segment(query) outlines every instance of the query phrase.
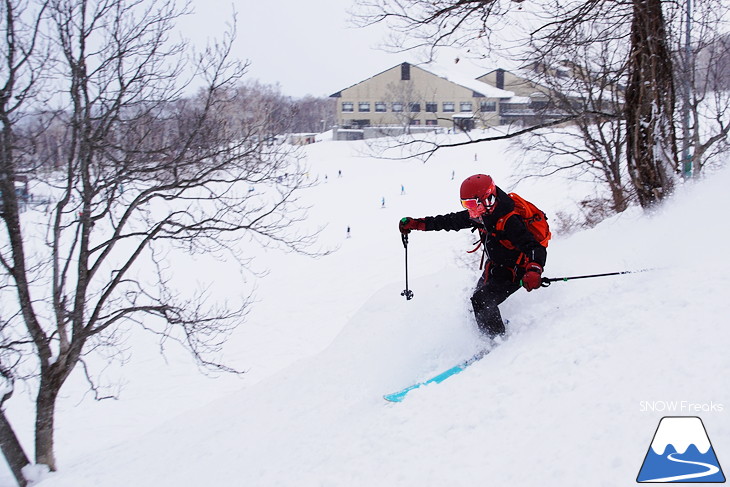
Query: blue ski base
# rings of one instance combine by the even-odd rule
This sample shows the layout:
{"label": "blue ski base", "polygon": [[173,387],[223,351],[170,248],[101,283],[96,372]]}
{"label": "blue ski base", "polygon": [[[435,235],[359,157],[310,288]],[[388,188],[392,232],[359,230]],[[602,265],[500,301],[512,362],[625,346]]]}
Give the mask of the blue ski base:
{"label": "blue ski base", "polygon": [[482,350],[467,360],[425,381],[414,384],[394,393],[388,394],[383,396],[387,401],[394,402],[402,402],[410,391],[414,390],[426,385],[434,383],[440,383],[452,376],[459,373],[488,354],[490,350]]}

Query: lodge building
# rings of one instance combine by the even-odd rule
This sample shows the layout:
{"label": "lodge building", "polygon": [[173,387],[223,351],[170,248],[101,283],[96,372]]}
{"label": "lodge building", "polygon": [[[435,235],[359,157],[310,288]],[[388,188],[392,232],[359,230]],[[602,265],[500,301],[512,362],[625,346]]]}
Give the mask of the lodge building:
{"label": "lodge building", "polygon": [[515,122],[529,122],[536,110],[547,103],[549,90],[502,69],[496,69],[476,79],[465,78],[453,73],[440,73],[404,62],[329,96],[337,100],[336,115],[336,126],[341,130],[355,132],[354,138],[362,138],[357,135],[363,131],[377,132],[383,135],[401,133],[405,131],[422,131],[440,128],[448,130],[468,130],[488,127]]}

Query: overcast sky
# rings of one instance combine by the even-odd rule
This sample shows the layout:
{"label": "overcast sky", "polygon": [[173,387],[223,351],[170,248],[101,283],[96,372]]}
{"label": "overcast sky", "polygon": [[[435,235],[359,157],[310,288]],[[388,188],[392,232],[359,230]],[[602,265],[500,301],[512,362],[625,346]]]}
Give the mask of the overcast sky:
{"label": "overcast sky", "polygon": [[385,37],[384,27],[357,28],[352,25],[348,11],[352,6],[352,0],[192,0],[196,14],[184,20],[182,27],[185,33],[201,44],[207,38],[219,36],[231,18],[234,7],[238,14],[238,35],[236,57],[251,61],[250,77],[267,84],[280,84],[282,93],[289,96],[300,97],[310,94],[316,96],[327,96],[402,62],[416,62],[417,55],[388,53],[376,47]]}
{"label": "overcast sky", "polygon": [[351,2],[347,0],[193,0],[194,15],[182,21],[183,31],[198,43],[203,44],[207,38],[220,36],[231,19],[234,7],[238,15],[238,32],[235,56],[251,62],[249,78],[269,84],[280,83],[282,94],[297,97],[306,95],[327,96],[400,62],[403,56],[396,56],[374,48],[382,39],[382,28],[361,29],[353,27],[348,21]]}

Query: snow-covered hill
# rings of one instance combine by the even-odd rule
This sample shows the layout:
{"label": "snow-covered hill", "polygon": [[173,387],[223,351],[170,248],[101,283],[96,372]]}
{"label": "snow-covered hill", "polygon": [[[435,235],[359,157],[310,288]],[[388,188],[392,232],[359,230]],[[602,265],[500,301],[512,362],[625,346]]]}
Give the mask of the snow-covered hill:
{"label": "snow-covered hill", "polygon": [[[465,252],[473,247],[469,232],[413,232],[409,244],[409,283],[415,299],[403,299],[404,253],[397,230],[398,218],[458,211],[458,185],[472,173],[490,173],[504,190],[516,190],[551,214],[569,208],[593,188],[557,179],[538,179],[515,187],[508,151],[500,143],[438,152],[429,162],[377,160],[363,155],[363,144],[324,141],[305,148],[313,176],[322,183],[307,193],[312,225],[327,221],[321,244],[340,250],[320,259],[261,251],[258,262],[272,271],[259,285],[257,306],[226,349],[227,358],[250,372],[242,377],[200,377],[181,353],[170,351],[166,362],[156,356],[156,346],[140,345],[122,371],[129,382],[118,401],[97,403],[82,398],[83,380],[72,383],[60,405],[57,440],[60,471],[43,477],[40,487],[131,486],[448,486],[485,485],[613,486],[633,484],[660,418],[666,415],[701,416],[721,465],[730,463],[730,355],[726,349],[730,336],[730,259],[726,257],[730,228],[724,216],[730,205],[730,172],[724,171],[699,184],[680,188],[675,198],[653,216],[633,209],[573,236],[555,235],[549,246],[546,277],[651,268],[638,274],[557,283],[533,292],[518,291],[501,308],[509,322],[507,339],[484,359],[444,383],[415,390],[402,404],[387,403],[382,396],[466,359],[482,345],[467,301],[479,272]],[[30,415],[18,407],[11,411],[30,446]],[[678,406],[674,411],[660,410],[672,401]]]}

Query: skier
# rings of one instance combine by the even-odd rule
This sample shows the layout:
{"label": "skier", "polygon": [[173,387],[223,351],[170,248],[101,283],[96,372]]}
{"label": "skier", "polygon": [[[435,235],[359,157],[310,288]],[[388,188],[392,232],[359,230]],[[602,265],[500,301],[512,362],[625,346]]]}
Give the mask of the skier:
{"label": "skier", "polygon": [[481,244],[487,259],[485,268],[476,285],[476,289],[471,298],[473,309],[479,329],[491,338],[504,335],[505,327],[498,306],[522,286],[531,291],[540,287],[542,271],[546,261],[547,252],[528,229],[522,217],[515,213],[506,220],[502,231],[497,230],[498,220],[514,210],[515,204],[511,197],[498,187],[489,175],[477,174],[467,178],[461,185],[460,194],[463,211],[430,217],[418,218],[405,217],[400,220],[399,231],[406,235],[412,230],[432,231],[437,230],[456,231],[469,228],[479,231]]}

